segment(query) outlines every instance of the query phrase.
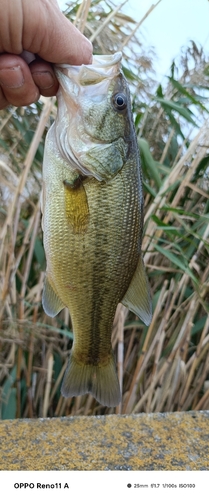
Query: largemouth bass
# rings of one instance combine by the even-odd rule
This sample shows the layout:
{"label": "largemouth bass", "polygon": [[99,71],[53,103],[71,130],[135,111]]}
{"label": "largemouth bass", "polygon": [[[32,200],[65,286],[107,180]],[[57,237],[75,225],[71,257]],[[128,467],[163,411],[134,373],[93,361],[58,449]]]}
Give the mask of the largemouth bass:
{"label": "largemouth bass", "polygon": [[132,115],[128,85],[121,69],[121,53],[106,56],[94,56],[92,65],[73,66],[56,64],[55,69],[60,85],[58,93],[58,110],[56,119],[46,137],[43,170],[43,199],[42,203],[44,242],[47,264],[46,275],[42,301],[45,313],[54,318],[65,306],[69,309],[73,326],[74,340],[68,367],[65,374],[61,390],[64,397],[76,396],[90,392],[102,405],[115,406],[120,402],[121,395],[111,343],[111,331],[116,308],[120,301],[148,325],[151,320],[151,307],[150,294],[141,253],[141,247],[143,223],[143,198],[140,162]]}

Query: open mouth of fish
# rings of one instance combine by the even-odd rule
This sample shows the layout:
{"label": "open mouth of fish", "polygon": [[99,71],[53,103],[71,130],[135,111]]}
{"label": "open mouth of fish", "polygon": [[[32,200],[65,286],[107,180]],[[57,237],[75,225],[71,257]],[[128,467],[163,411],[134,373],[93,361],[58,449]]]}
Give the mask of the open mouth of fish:
{"label": "open mouth of fish", "polygon": [[[110,55],[94,55],[93,58],[92,64],[87,65],[75,66],[70,66],[65,64],[55,65],[55,72],[58,79],[61,83],[63,88],[68,92],[71,91],[76,94],[78,91],[78,87],[76,87],[76,83],[85,86],[89,85],[94,85],[100,82],[109,78],[113,78],[119,73],[120,69],[120,64],[122,57],[122,52],[118,52]],[[93,91],[95,94],[96,90],[94,87]],[[69,77],[71,80],[69,83]],[[67,79],[65,78],[67,75]]]}

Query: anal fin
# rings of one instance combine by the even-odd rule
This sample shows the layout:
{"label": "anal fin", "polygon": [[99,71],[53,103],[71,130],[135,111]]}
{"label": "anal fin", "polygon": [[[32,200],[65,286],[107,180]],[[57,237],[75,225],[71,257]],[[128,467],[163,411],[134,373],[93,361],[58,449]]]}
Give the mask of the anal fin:
{"label": "anal fin", "polygon": [[52,287],[46,275],[45,279],[42,297],[42,302],[43,308],[46,314],[51,317],[55,317],[65,306]]}
{"label": "anal fin", "polygon": [[121,302],[124,306],[128,307],[130,311],[137,315],[146,325],[150,325],[152,318],[152,305],[149,285],[145,271],[144,264],[142,257],[140,255],[137,267],[131,282],[127,291]]}

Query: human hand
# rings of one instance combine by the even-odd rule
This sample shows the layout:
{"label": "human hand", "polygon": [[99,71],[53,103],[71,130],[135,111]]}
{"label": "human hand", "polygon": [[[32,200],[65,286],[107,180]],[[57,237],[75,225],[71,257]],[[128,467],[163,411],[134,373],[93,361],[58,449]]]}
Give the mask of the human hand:
{"label": "human hand", "polygon": [[[58,89],[58,82],[54,73],[52,63],[62,63],[78,65],[91,63],[92,55],[92,45],[61,12],[56,0],[1,0],[0,11],[0,110],[11,104],[17,106],[29,105],[39,99],[40,94],[47,97],[55,95]],[[35,54],[36,58],[32,56],[33,60],[30,64],[30,56],[27,52]]]}

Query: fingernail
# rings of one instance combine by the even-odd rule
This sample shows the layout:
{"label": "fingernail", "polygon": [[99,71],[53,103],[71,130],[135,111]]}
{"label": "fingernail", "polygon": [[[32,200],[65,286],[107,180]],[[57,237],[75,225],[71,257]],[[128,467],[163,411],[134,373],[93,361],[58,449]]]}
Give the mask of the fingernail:
{"label": "fingernail", "polygon": [[52,74],[48,71],[35,71],[37,72],[32,72],[33,79],[35,76],[35,79],[34,80],[36,85],[41,89],[48,89],[52,87],[54,85],[55,81]]}
{"label": "fingernail", "polygon": [[20,66],[15,66],[17,67],[1,69],[0,72],[0,85],[6,86],[8,88],[17,88],[21,87],[24,83],[24,77],[21,69]]}
{"label": "fingernail", "polygon": [[83,53],[85,54],[86,64],[92,64],[93,58],[92,51],[93,53],[93,47],[91,42],[86,37],[85,39],[85,43],[83,49]]}
{"label": "fingernail", "polygon": [[28,51],[24,50],[23,51],[20,55],[28,65],[35,60],[36,60],[36,58],[35,54],[32,53]]}

